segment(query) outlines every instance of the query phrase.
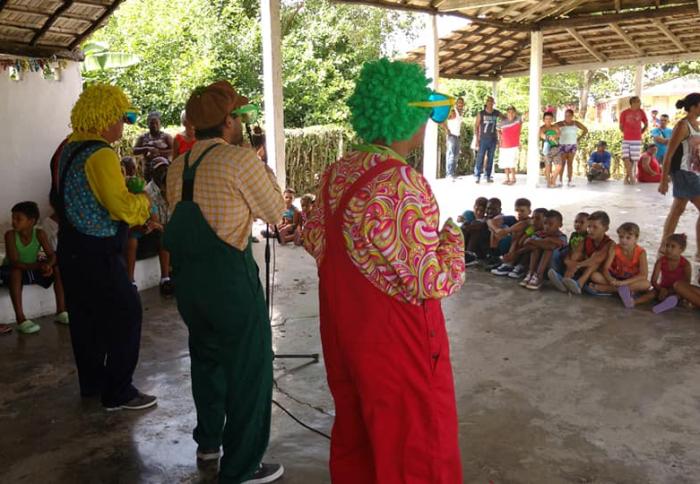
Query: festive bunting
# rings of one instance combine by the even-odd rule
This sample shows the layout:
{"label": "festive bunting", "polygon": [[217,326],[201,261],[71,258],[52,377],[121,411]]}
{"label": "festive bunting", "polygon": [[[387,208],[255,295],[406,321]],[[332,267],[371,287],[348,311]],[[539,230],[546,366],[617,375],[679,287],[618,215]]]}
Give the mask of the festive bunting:
{"label": "festive bunting", "polygon": [[16,73],[21,74],[25,72],[49,72],[55,70],[61,70],[67,68],[67,61],[54,58],[47,59],[33,58],[8,58],[4,57],[0,59],[0,67],[4,71],[11,69]]}

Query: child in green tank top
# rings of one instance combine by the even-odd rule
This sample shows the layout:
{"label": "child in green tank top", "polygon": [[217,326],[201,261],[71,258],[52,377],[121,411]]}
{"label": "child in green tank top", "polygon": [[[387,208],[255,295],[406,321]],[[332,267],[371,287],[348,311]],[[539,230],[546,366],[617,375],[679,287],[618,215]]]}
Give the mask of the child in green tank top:
{"label": "child in green tank top", "polygon": [[[64,301],[63,289],[58,270],[56,256],[47,236],[44,231],[36,227],[39,216],[39,210],[36,202],[22,202],[15,205],[12,209],[12,229],[5,233],[6,256],[0,269],[0,277],[5,285],[9,287],[11,298],[17,321],[17,330],[23,333],[37,333],[41,327],[25,317],[22,301],[22,285],[37,284],[47,289],[54,283],[57,312],[56,321],[63,324],[68,324],[69,320]],[[42,251],[45,257],[40,256]]]}

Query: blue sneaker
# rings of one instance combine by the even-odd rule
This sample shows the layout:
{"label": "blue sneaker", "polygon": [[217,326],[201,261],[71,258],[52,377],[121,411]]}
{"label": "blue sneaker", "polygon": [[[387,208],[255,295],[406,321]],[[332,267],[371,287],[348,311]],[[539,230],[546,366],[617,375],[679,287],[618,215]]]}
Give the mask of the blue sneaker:
{"label": "blue sneaker", "polygon": [[584,284],[583,291],[587,294],[596,297],[608,297],[612,296],[612,293],[605,292],[599,291],[593,288],[590,283],[585,285]]}
{"label": "blue sneaker", "polygon": [[564,293],[569,293],[567,288],[563,282],[563,278],[555,269],[551,268],[547,274],[549,280],[556,289]]}
{"label": "blue sneaker", "polygon": [[564,278],[563,277],[562,282],[566,289],[573,294],[579,295],[582,293],[581,288],[576,280],[575,280],[571,278]]}

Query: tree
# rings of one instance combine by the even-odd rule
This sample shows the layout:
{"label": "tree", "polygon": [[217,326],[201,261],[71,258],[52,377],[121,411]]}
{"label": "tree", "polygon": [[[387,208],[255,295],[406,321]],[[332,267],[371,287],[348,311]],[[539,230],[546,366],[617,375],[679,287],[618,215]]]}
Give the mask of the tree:
{"label": "tree", "polygon": [[[242,94],[259,104],[262,100],[262,47],[259,17],[259,2],[252,0],[133,0],[123,4],[103,29],[96,33],[93,40],[104,42],[114,50],[142,57],[142,63],[117,72],[97,72],[86,74],[86,80],[111,80],[123,87],[142,111],[160,110],[166,123],[179,124],[180,112],[190,92],[197,86],[223,78],[230,80]],[[283,52],[283,71],[285,102],[285,124],[290,127],[327,123],[344,123],[348,115],[345,105],[361,66],[365,61],[379,57],[386,39],[398,31],[410,38],[414,16],[368,7],[335,5],[325,0],[305,0],[284,3],[282,8]]]}

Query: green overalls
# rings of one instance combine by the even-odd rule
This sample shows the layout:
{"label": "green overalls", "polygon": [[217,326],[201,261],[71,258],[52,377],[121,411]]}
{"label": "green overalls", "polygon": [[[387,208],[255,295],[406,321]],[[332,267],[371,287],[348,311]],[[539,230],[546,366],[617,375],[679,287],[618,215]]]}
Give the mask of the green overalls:
{"label": "green overalls", "polygon": [[220,463],[220,483],[238,483],[251,477],[261,461],[269,441],[272,389],[272,364],[271,329],[257,266],[249,243],[245,251],[240,251],[221,240],[207,222],[197,204],[193,202],[194,182],[197,169],[205,156],[219,144],[210,147],[190,166],[188,153],[185,158],[181,201],[177,204],[164,234],[164,246],[170,252],[178,310],[189,330],[192,388],[197,414],[197,424],[193,436],[201,448],[209,450],[223,446],[223,456]]}

